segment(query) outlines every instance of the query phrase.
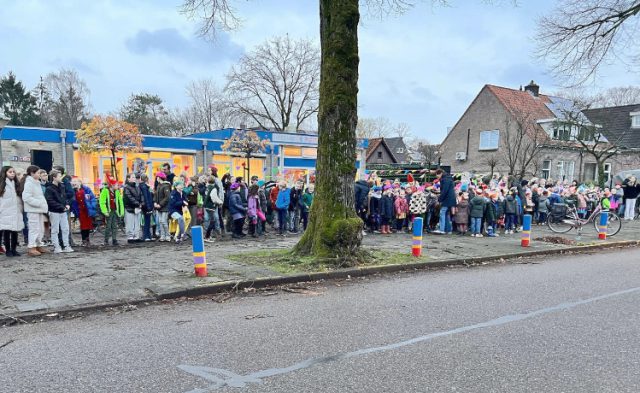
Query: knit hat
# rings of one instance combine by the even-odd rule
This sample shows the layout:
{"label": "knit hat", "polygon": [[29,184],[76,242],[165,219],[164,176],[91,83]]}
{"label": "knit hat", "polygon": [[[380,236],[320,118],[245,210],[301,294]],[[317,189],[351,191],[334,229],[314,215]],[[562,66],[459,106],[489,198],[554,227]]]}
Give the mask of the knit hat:
{"label": "knit hat", "polygon": [[483,192],[482,188],[477,188],[476,187],[475,192],[478,195],[482,195],[483,193]]}
{"label": "knit hat", "polygon": [[184,186],[184,182],[181,180],[176,180],[175,182],[174,180],[173,186],[176,187],[180,185],[180,186]]}
{"label": "knit hat", "polygon": [[158,178],[165,179],[167,178],[165,177],[167,177],[165,173],[161,171],[157,172],[155,176]]}
{"label": "knit hat", "polygon": [[383,187],[383,191],[384,189],[385,191],[390,189],[393,187],[390,185],[386,185]]}
{"label": "knit hat", "polygon": [[379,186],[375,186],[372,188],[374,192],[378,192],[381,191],[382,188]]}

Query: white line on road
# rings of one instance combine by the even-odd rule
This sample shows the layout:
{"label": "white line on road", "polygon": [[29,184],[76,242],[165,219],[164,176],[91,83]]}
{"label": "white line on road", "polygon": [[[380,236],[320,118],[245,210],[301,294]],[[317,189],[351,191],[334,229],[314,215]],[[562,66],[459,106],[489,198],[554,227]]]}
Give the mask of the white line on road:
{"label": "white line on road", "polygon": [[259,371],[246,375],[239,375],[227,370],[200,366],[182,365],[177,366],[183,371],[201,377],[211,383],[207,388],[190,390],[188,393],[204,393],[227,386],[240,388],[244,387],[249,383],[261,383],[264,378],[280,375],[312,367],[319,364],[324,364],[358,356],[374,353],[387,351],[431,340],[437,338],[463,333],[479,329],[487,328],[524,320],[550,313],[574,308],[583,305],[610,298],[633,293],[640,291],[640,286],[578,301],[561,303],[557,305],[525,313],[509,315],[483,322],[446,331],[434,333],[383,346],[368,348],[321,358],[311,358],[284,368],[273,368]]}

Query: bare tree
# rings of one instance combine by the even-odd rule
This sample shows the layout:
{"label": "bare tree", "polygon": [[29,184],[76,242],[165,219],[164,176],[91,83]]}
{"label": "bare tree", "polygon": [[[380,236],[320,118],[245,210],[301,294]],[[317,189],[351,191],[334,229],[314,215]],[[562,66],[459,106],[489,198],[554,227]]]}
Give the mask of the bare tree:
{"label": "bare tree", "polygon": [[619,106],[635,104],[640,104],[640,87],[632,86],[625,87],[616,87],[607,89],[600,93],[595,95],[592,100],[593,102],[593,107],[602,107]]}
{"label": "bare tree", "polygon": [[504,130],[501,130],[501,136],[503,148],[500,151],[500,158],[507,168],[509,175],[517,176],[521,179],[525,177],[527,173],[532,173],[532,164],[538,160],[542,145],[548,138],[547,134],[536,122],[532,115],[528,113],[513,111],[505,116],[505,125]]}
{"label": "bare tree", "polygon": [[[598,184],[603,187],[606,181],[604,167],[606,162],[612,157],[619,154],[623,148],[621,142],[625,135],[625,133],[615,136],[615,139],[609,140],[606,135],[603,127],[590,121],[585,114],[594,105],[588,100],[576,101],[572,107],[566,107],[561,109],[562,116],[554,123],[554,127],[565,129],[570,138],[562,143],[567,147],[581,150],[585,153],[593,157],[596,162],[598,175]],[[613,138],[611,134],[608,136]]]}
{"label": "bare tree", "polygon": [[640,25],[635,17],[640,13],[640,0],[560,0],[556,8],[538,22],[537,40],[539,45],[538,55],[549,60],[554,73],[568,84],[579,85],[595,75],[600,65],[617,58],[631,64],[639,64],[638,49],[640,48],[639,29]]}
{"label": "bare tree", "polygon": [[186,89],[191,102],[188,113],[194,116],[193,122],[197,131],[208,131],[212,130],[239,126],[237,119],[236,112],[233,110],[232,105],[226,95],[225,91],[218,87],[212,79],[201,79],[190,83]]}
{"label": "bare tree", "polygon": [[360,117],[357,124],[356,133],[358,138],[367,139],[384,137],[388,137],[392,136],[394,127],[388,118],[383,117],[371,118]]}
{"label": "bare tree", "polygon": [[410,142],[411,149],[412,149],[418,153],[423,157],[425,163],[430,165],[438,161],[440,146],[439,144],[432,144],[427,140],[423,140],[417,139]]}
{"label": "bare tree", "polygon": [[[495,168],[499,165],[500,161],[500,157],[498,155],[494,154],[488,154],[484,156],[484,158],[483,163],[489,167],[490,171],[490,177],[492,178],[495,172]],[[533,160],[535,164],[537,160]],[[535,169],[534,172],[535,174]]]}
{"label": "bare tree", "polygon": [[412,135],[412,131],[410,126],[408,123],[402,122],[397,124],[394,128],[392,132],[394,136],[403,138],[404,139],[408,138]]}
{"label": "bare tree", "polygon": [[236,29],[240,26],[242,21],[237,15],[234,8],[231,4],[234,0],[183,0],[181,12],[191,19],[196,19],[200,21],[199,34],[204,37],[215,38],[216,32],[220,30],[227,31],[232,31]]}
{"label": "bare tree", "polygon": [[87,120],[89,113],[89,96],[90,92],[85,82],[80,77],[75,70],[62,68],[58,72],[48,74],[44,79],[44,84],[48,93],[48,99],[45,105],[48,109],[44,110],[51,115],[52,126],[74,130],[79,128],[83,121]]}
{"label": "bare tree", "polygon": [[231,101],[237,111],[248,116],[262,128],[284,130],[291,126],[299,129],[305,120],[318,112],[318,90],[320,67],[320,57],[318,49],[310,40],[293,40],[288,36],[269,39],[253,51],[243,56],[227,76],[228,82],[227,89],[230,93]]}

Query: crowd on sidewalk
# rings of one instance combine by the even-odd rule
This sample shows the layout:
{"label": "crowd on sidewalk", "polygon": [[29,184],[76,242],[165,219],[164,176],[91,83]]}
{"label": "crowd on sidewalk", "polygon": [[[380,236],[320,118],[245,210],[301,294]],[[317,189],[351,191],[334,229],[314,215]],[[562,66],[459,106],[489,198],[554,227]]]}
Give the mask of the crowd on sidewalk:
{"label": "crowd on sidewalk", "polygon": [[543,225],[555,206],[575,206],[580,217],[585,218],[599,206],[604,210],[615,211],[626,220],[633,220],[636,214],[640,185],[633,175],[611,189],[578,183],[535,178],[527,179],[495,175],[491,177],[463,179],[454,177],[438,168],[434,181],[421,184],[409,176],[407,182],[401,183],[399,179],[382,181],[372,176],[356,182],[356,211],[366,225],[364,234],[371,233],[389,234],[394,232],[411,231],[413,220],[417,217],[423,217],[425,232],[449,235],[455,232],[461,235],[469,234],[473,237],[497,237],[500,233],[508,235],[521,230],[524,214],[531,214],[536,225]]}
{"label": "crowd on sidewalk", "polygon": [[[17,250],[19,235],[23,235],[29,256],[39,256],[46,253],[71,253],[75,246],[71,228],[79,226],[83,247],[88,247],[99,236],[98,246],[118,246],[119,232],[123,231],[128,243],[160,241],[181,243],[188,236],[193,225],[203,225],[205,241],[211,242],[228,234],[234,239],[264,236],[269,226],[281,236],[306,230],[314,195],[314,184],[305,185],[301,180],[289,185],[285,182],[264,182],[254,175],[247,184],[242,177],[233,178],[229,173],[219,178],[216,166],[209,166],[208,172],[191,177],[185,172],[179,175],[173,174],[170,163],[165,163],[152,181],[145,174],[129,173],[123,183],[107,175],[96,193],[77,178],[65,173],[64,168],[55,166],[49,173],[33,165],[24,172],[7,165],[0,170],[0,234],[4,247],[0,249],[8,257],[21,256]],[[533,178],[526,180],[509,177],[474,178],[468,179],[456,178],[438,169],[434,181],[421,184],[409,176],[406,182],[386,180],[381,181],[373,177],[355,183],[355,208],[365,224],[365,233],[389,233],[411,231],[414,218],[423,217],[425,231],[436,234],[470,234],[474,237],[508,235],[521,230],[524,214],[532,215],[535,223],[543,225],[555,205],[574,205],[580,217],[587,217],[598,205],[601,209],[616,211],[627,220],[635,219],[640,186],[635,177],[631,176],[612,189],[567,182]]]}
{"label": "crowd on sidewalk", "polygon": [[301,180],[290,186],[285,182],[264,182],[254,175],[247,184],[242,177],[233,178],[229,173],[219,178],[216,166],[210,166],[207,173],[192,177],[185,172],[179,175],[173,174],[170,163],[165,163],[152,181],[145,174],[129,173],[123,183],[107,175],[96,193],[77,178],[66,174],[64,168],[57,166],[48,173],[36,166],[30,166],[24,172],[6,165],[0,172],[0,238],[4,246],[0,250],[8,257],[20,257],[17,247],[21,233],[29,256],[39,256],[46,253],[71,253],[76,246],[71,229],[79,225],[83,247],[88,247],[102,233],[97,245],[108,246],[119,246],[118,235],[123,229],[128,243],[149,242],[181,242],[190,235],[190,229],[196,224],[205,228],[205,242],[211,242],[228,234],[236,240],[249,235],[256,237],[264,235],[269,224],[279,235],[306,230],[314,193],[314,184],[305,187]]}

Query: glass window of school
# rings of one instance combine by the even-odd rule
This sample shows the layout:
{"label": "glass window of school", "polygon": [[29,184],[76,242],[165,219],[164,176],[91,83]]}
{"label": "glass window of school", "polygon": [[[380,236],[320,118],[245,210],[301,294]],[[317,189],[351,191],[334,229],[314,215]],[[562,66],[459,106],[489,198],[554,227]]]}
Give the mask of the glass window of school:
{"label": "glass window of school", "polygon": [[499,146],[499,136],[500,138],[499,130],[490,130],[486,131],[480,131],[480,137],[479,150],[497,150]]}

